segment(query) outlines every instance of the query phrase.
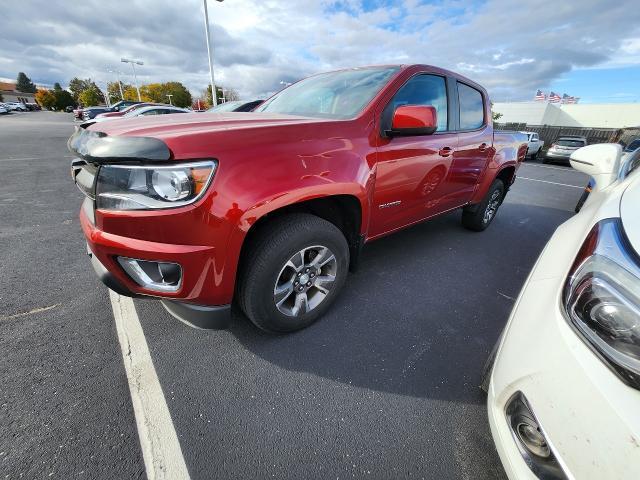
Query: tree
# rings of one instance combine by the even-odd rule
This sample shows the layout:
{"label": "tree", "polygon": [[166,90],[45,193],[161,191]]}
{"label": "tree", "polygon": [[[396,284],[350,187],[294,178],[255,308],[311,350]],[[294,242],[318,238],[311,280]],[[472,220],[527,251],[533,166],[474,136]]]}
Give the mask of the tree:
{"label": "tree", "polygon": [[79,102],[86,107],[98,105],[103,101],[103,95],[95,85],[86,89],[81,92],[78,97]]}
{"label": "tree", "polygon": [[183,84],[179,82],[169,82],[162,84],[162,88],[164,96],[164,102],[168,101],[168,94],[172,95],[171,99],[171,103],[176,106],[185,108],[191,106],[192,98],[191,94],[187,88]]}
{"label": "tree", "polygon": [[[139,101],[138,96],[136,88],[132,86],[128,86],[124,91],[124,99],[131,101]],[[144,90],[144,86],[140,87],[140,91],[141,95],[140,99],[144,102],[151,102],[153,101],[150,97],[149,98]]]}
{"label": "tree", "polygon": [[56,90],[54,85],[53,95],[55,99],[54,108],[60,111],[64,110],[67,106],[75,106],[76,103],[71,93],[61,88]]}
{"label": "tree", "polygon": [[[110,98],[115,98],[122,99],[118,82],[108,82],[107,85],[107,93],[112,97]],[[122,86],[122,90],[123,92],[131,87],[131,85],[120,82]],[[137,92],[136,94],[136,101],[137,99]]]}
{"label": "tree", "polygon": [[[219,86],[216,85],[216,92],[217,104],[222,103],[223,99],[224,99],[223,94],[223,89]],[[213,101],[211,91],[211,85],[208,85],[205,94],[209,105],[213,105]]]}
{"label": "tree", "polygon": [[31,80],[24,72],[19,72],[17,77],[16,88],[17,91],[28,93],[36,93],[37,90],[35,84]]}
{"label": "tree", "polygon": [[55,95],[51,91],[43,89],[39,89],[35,94],[35,99],[38,104],[43,108],[47,109],[51,109],[55,106],[56,100]]}
{"label": "tree", "polygon": [[56,91],[61,91],[62,89],[61,85],[59,84],[61,83],[55,82],[54,85],[53,90]]}
{"label": "tree", "polygon": [[68,88],[76,102],[81,92],[94,86],[97,88],[96,84],[89,78],[85,79],[81,79],[74,76],[69,83]]}

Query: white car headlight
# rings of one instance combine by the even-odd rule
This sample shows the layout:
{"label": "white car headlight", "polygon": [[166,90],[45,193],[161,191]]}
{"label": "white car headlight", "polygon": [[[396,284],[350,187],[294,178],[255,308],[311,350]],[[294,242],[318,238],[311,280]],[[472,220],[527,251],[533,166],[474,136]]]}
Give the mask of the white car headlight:
{"label": "white car headlight", "polygon": [[624,233],[620,219],[607,219],[597,223],[587,237],[572,268],[564,291],[564,309],[571,323],[603,360],[628,383],[636,388],[640,388],[640,260]]}
{"label": "white car headlight", "polygon": [[96,185],[96,205],[97,209],[120,210],[136,210],[172,208],[187,205],[196,201],[204,194],[214,175],[217,165],[215,161],[198,162],[170,165],[155,166],[121,165],[104,165],[100,167]]}

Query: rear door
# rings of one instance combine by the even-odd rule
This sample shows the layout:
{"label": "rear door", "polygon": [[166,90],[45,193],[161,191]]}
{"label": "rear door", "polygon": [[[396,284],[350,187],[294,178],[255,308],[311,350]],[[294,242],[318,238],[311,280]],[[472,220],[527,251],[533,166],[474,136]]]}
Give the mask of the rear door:
{"label": "rear door", "polygon": [[[370,227],[371,236],[379,235],[421,220],[447,209],[450,205],[444,202],[445,183],[451,164],[452,156],[457,146],[457,134],[452,131],[449,115],[450,101],[447,87],[448,81],[446,77],[434,74],[420,73],[410,78],[396,93],[380,114],[379,124],[381,131],[378,147],[373,210]],[[383,135],[384,130],[389,129],[393,113],[399,105],[430,105],[436,107],[438,126],[436,133],[429,135],[390,138]]]}
{"label": "rear door", "polygon": [[485,170],[493,148],[493,130],[487,114],[486,104],[487,100],[481,91],[460,81],[456,81],[456,105],[458,140],[458,146],[453,157],[447,185],[449,189],[448,193],[452,202],[458,206],[463,205],[470,200],[481,177]]}

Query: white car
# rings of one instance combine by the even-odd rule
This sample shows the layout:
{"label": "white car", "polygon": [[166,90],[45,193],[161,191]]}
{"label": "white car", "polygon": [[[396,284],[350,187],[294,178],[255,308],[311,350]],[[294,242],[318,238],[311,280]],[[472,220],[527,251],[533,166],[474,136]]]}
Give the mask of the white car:
{"label": "white car", "polygon": [[527,154],[525,154],[533,160],[536,160],[541,151],[544,146],[544,141],[539,138],[539,134],[535,132],[531,132],[521,131],[520,133],[527,135],[528,143]]}
{"label": "white car", "polygon": [[169,105],[151,105],[132,110],[120,117],[96,117],[81,124],[81,127],[85,128],[95,123],[99,123],[107,121],[112,121],[121,119],[125,119],[142,116],[164,115],[168,114],[185,113],[191,113],[191,111],[186,109]]}
{"label": "white car", "polygon": [[594,189],[580,212],[559,227],[546,246],[524,285],[506,326],[486,368],[484,387],[488,386],[488,415],[494,441],[507,474],[512,479],[640,479],[640,150],[625,156],[621,167],[622,147],[616,144],[599,144],[581,148],[571,155],[571,166],[590,175],[595,181]]}
{"label": "white car", "polygon": [[5,106],[9,108],[10,111],[21,111],[25,112],[29,109],[23,103],[19,102],[9,102],[5,103]]}
{"label": "white car", "polygon": [[9,109],[2,103],[0,103],[0,114],[4,114],[9,113]]}

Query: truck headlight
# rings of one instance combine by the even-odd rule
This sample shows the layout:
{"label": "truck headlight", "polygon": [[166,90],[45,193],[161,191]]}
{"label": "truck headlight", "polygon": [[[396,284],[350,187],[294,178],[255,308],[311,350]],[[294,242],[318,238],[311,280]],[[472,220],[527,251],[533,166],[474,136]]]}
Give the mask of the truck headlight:
{"label": "truck headlight", "polygon": [[624,232],[620,219],[607,219],[596,224],[586,239],[571,270],[564,292],[564,309],[571,323],[602,359],[630,385],[640,389],[640,260],[630,244]]}
{"label": "truck headlight", "polygon": [[214,175],[217,165],[215,161],[197,162],[171,165],[153,166],[123,165],[104,165],[100,167],[96,185],[96,205],[97,209],[120,210],[137,210],[170,208],[182,206],[195,202],[204,194]]}

